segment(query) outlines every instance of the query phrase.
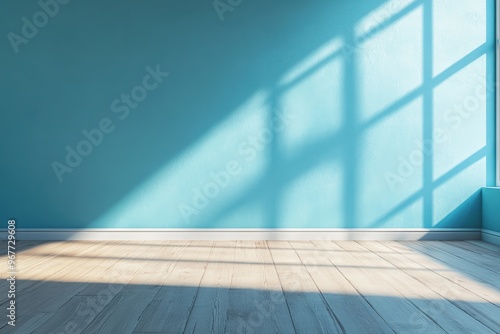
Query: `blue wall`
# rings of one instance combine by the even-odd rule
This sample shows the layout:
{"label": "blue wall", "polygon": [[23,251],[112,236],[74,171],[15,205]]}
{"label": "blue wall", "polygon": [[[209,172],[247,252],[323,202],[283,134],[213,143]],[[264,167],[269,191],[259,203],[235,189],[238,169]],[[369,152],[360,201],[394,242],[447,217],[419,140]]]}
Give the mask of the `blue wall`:
{"label": "blue wall", "polygon": [[1,219],[17,218],[19,228],[145,227],[186,228],[266,227],[299,228],[479,227],[481,223],[480,187],[494,183],[494,0],[476,0],[396,1],[228,1],[77,1],[59,0],[25,1],[5,0],[0,3],[1,58],[2,64],[1,86],[0,197]]}
{"label": "blue wall", "polygon": [[500,232],[500,188],[482,188],[482,207],[483,227],[484,229],[496,232]]}

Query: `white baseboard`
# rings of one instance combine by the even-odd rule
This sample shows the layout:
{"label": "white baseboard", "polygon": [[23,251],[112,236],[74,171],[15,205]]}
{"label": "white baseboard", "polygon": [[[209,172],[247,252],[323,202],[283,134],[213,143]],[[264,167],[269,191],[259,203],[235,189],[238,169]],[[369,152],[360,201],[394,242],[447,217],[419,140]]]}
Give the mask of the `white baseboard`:
{"label": "white baseboard", "polygon": [[483,241],[498,245],[500,245],[500,233],[494,231],[483,229],[482,232],[482,239]]}
{"label": "white baseboard", "polygon": [[[104,229],[16,229],[16,240],[481,240],[482,234],[480,229],[452,228],[442,229],[390,229],[351,229],[345,228],[323,229]],[[6,229],[0,231],[0,240],[6,240]]]}

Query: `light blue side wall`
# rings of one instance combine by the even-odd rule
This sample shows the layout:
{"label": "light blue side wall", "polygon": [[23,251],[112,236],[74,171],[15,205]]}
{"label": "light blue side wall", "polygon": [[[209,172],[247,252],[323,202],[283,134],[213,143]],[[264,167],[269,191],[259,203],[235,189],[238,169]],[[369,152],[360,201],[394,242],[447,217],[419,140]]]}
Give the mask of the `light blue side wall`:
{"label": "light blue side wall", "polygon": [[500,188],[483,188],[482,193],[482,210],[483,224],[483,228],[487,230],[496,232],[500,232]]}
{"label": "light blue side wall", "polygon": [[481,187],[494,183],[494,0],[457,0],[269,1],[162,1],[27,1],[4,0],[0,5],[1,112],[0,167],[0,219],[16,218],[18,228],[128,228],[388,228],[481,227]]}

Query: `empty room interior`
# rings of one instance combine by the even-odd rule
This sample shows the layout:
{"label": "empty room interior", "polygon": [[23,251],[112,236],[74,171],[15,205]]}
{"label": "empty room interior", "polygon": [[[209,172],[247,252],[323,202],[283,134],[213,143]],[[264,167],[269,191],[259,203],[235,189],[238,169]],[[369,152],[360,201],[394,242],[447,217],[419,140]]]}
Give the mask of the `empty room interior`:
{"label": "empty room interior", "polygon": [[157,0],[139,1],[3,0],[0,4],[0,109],[0,279],[0,333],[42,334],[279,333],[500,333],[500,137],[498,71],[499,1],[493,0],[269,0]]}

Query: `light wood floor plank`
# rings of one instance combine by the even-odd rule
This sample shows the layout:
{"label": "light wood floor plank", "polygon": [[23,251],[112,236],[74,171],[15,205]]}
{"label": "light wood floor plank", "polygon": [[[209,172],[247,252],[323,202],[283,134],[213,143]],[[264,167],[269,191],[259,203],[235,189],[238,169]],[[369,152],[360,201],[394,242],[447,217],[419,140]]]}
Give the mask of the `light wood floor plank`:
{"label": "light wood floor plank", "polygon": [[[142,268],[138,270],[130,280],[102,310],[84,330],[82,334],[115,333],[123,334],[132,333],[138,324],[140,317],[146,308],[152,301],[161,287],[159,282],[164,273],[158,272],[146,274]],[[144,269],[148,267],[160,260],[170,246],[164,244],[161,249],[157,249],[153,252],[148,252],[150,259],[145,261]]]}
{"label": "light wood floor plank", "polygon": [[[44,281],[62,280],[68,276],[63,273],[75,274],[74,269],[82,269],[81,265],[84,263],[90,266],[95,265],[99,258],[95,259],[91,257],[87,258],[94,261],[81,261],[81,256],[88,254],[93,251],[100,251],[108,245],[101,243],[80,243],[74,247],[61,248],[61,252],[56,255],[51,255],[47,261],[40,261],[45,258],[39,254],[33,255],[36,266],[31,265],[29,269],[23,269],[18,272],[19,286],[18,284],[19,295],[27,294],[31,294],[33,290],[38,289],[38,285],[43,284]],[[1,295],[0,303],[4,303],[7,297]],[[24,264],[24,258],[20,257],[18,260],[19,263]],[[78,258],[78,262],[74,260]]]}
{"label": "light wood floor plank", "polygon": [[370,263],[366,265],[365,259],[366,251],[361,252],[358,250],[349,251],[349,242],[338,243],[322,241],[312,241],[319,248],[325,250],[333,249],[336,252],[328,252],[327,255],[332,265],[341,264],[338,268],[347,279],[370,304],[392,329],[397,333],[404,333],[415,332],[425,330],[426,333],[445,333],[445,331],[413,304],[408,300],[397,290],[389,284],[384,281],[382,271],[390,268],[390,266]]}
{"label": "light wood floor plank", "polygon": [[313,280],[328,304],[338,319],[346,333],[389,333],[393,331],[383,319],[349,282],[336,267],[332,265],[328,258],[309,241],[291,241],[290,243],[305,266]]}
{"label": "light wood floor plank", "polygon": [[[56,312],[52,313],[51,317],[33,332],[35,334],[47,333],[51,331],[58,332],[67,332],[69,328],[80,333],[91,323],[126,285],[138,270],[144,266],[146,262],[131,261],[127,261],[126,256],[137,255],[146,255],[149,251],[149,246],[143,247],[128,247],[128,250],[122,253],[123,259],[110,259],[108,260],[104,257],[99,257],[100,263],[110,262],[101,267],[95,266],[98,270],[94,271],[84,270],[85,274],[77,278],[78,283],[71,283],[67,289],[73,291],[64,293],[68,301]],[[124,246],[128,246],[126,242],[120,242],[116,245],[111,245],[108,249],[119,249]],[[67,285],[62,285],[65,289]]]}
{"label": "light wood floor plank", "polygon": [[[74,293],[78,292],[78,283],[73,282],[60,282],[56,280],[51,282],[47,280],[46,284],[52,284],[48,287],[56,290],[55,295],[43,289],[37,289],[33,295],[27,294],[27,296],[31,298],[27,301],[29,305],[33,304],[38,304],[46,302],[46,299],[50,301],[55,298],[58,303],[64,303],[64,299],[62,301],[61,298],[70,298]],[[30,333],[40,326],[57,312],[60,310],[58,309],[52,312],[40,312],[40,307],[32,307],[30,314],[30,309],[21,308],[19,315],[21,318],[30,319],[27,321],[22,321],[15,327],[22,333]],[[94,264],[89,271],[82,276],[82,282],[95,282],[98,276],[107,269],[113,263],[118,261],[116,260],[106,260],[96,265]],[[69,286],[71,291],[69,295],[60,292],[68,287]],[[85,263],[77,261],[79,263],[84,267]],[[22,305],[18,299],[17,301],[18,304]],[[109,247],[109,243],[106,243],[106,247]],[[34,316],[32,312],[38,312]],[[56,257],[53,261],[57,261]],[[59,286],[61,290],[57,289]]]}
{"label": "light wood floor plank", "polygon": [[[14,245],[16,254],[18,254],[28,249],[39,246],[40,245],[48,242],[40,241],[26,241],[16,240]],[[4,240],[0,241],[0,261],[4,261],[8,252],[8,245],[12,246],[12,243],[8,244],[7,240]]]}
{"label": "light wood floor plank", "polygon": [[204,275],[200,284],[200,289],[192,309],[185,329],[185,333],[224,333],[229,305],[229,288],[235,268],[234,259],[235,261],[235,249],[236,241],[216,241],[208,260],[208,264]]}
{"label": "light wood floor plank", "polygon": [[320,293],[318,288],[289,243],[285,241],[269,241],[268,244],[284,291],[285,297],[295,329],[297,333],[343,333],[343,328],[333,311]]}
{"label": "light wood floor plank", "polygon": [[428,270],[433,272],[478,295],[489,302],[499,307],[500,307],[500,291],[496,288],[485,282],[459,270],[452,267],[447,263],[445,261],[439,260],[423,252],[421,252],[410,247],[407,242],[384,241],[384,246],[388,247],[401,254],[413,261],[420,264]]}
{"label": "light wood floor plank", "polygon": [[[14,333],[193,333],[405,333],[411,332],[440,333],[480,333],[497,332],[500,327],[500,284],[499,247],[477,241],[457,242],[410,242],[374,241],[351,242],[307,241],[113,241],[72,241],[68,242],[19,242],[18,262],[19,266],[17,303],[18,321]],[[0,322],[0,332],[12,333],[3,316]],[[0,308],[6,308],[7,297],[3,294],[0,298]],[[0,287],[8,287],[4,279]]]}
{"label": "light wood floor plank", "polygon": [[364,256],[364,265],[378,265],[388,265],[388,269],[384,270],[380,275],[387,283],[391,285],[416,306],[428,317],[432,319],[435,323],[449,333],[471,332],[476,333],[495,333],[488,328],[445,298],[428,287],[417,279],[396,267],[389,261],[385,260],[383,256],[375,253],[369,250],[356,242],[351,242],[349,245],[357,250],[364,250],[368,251]]}
{"label": "light wood floor plank", "polygon": [[465,242],[472,244],[473,244],[479,247],[480,247],[496,252],[500,254],[500,245],[498,245],[482,241],[474,240],[470,240]]}
{"label": "light wood floor plank", "polygon": [[465,259],[460,258],[442,250],[428,245],[424,242],[406,242],[405,245],[406,245],[429,256],[430,256],[461,272],[472,277],[476,280],[490,285],[497,289],[500,289],[500,280],[498,274],[490,270]]}
{"label": "light wood floor plank", "polygon": [[224,332],[229,333],[295,333],[293,325],[287,308],[279,279],[266,243],[262,241],[238,241],[236,245],[236,261],[234,273],[232,277],[229,295],[229,304],[226,327]]}
{"label": "light wood floor plank", "polygon": [[500,256],[500,250],[498,251],[483,247],[478,244],[469,242],[467,241],[445,241],[444,243],[448,244],[452,244],[455,246],[460,247],[466,250],[474,252],[480,255],[486,254],[491,256],[496,257]]}
{"label": "light wood floor plank", "polygon": [[424,284],[442,297],[445,298],[468,314],[489,328],[494,331],[500,328],[500,319],[496,315],[500,314],[500,307],[493,304],[455,282],[444,277],[412,260],[404,254],[396,252],[390,252],[391,249],[380,242],[372,241],[361,241],[360,244],[374,253],[383,258],[401,270]]}
{"label": "light wood floor plank", "polygon": [[[210,254],[210,249],[190,249],[187,247],[185,255],[189,258],[195,260],[186,265],[180,261],[165,278],[159,291],[143,313],[135,330],[137,332],[159,332],[170,331],[179,333],[183,332],[198,292],[199,286],[206,268],[208,258]],[[198,244],[207,247],[212,247],[213,241],[194,241],[189,244],[195,246]]]}
{"label": "light wood floor plank", "polygon": [[[67,258],[52,257],[53,266],[45,267],[49,264],[46,262],[41,262],[40,266],[34,268],[33,272],[39,272],[39,276],[35,276],[31,275],[31,279],[27,280],[18,277],[17,286],[16,303],[23,306],[23,313],[25,316],[19,321],[17,326],[19,330],[30,332],[49,318],[76,293],[83,283],[78,282],[72,283],[75,279],[82,277],[88,272],[97,270],[102,262],[108,261],[105,258],[93,260],[87,259],[75,261],[75,259],[69,262]],[[72,247],[68,247],[68,252],[72,250],[78,254],[78,248],[82,251],[89,251],[89,247],[85,248],[80,243],[76,248]],[[107,244],[97,243],[92,246],[98,249],[105,248]],[[63,269],[59,268],[58,262],[64,262]],[[40,310],[43,310],[43,314],[40,314]],[[53,273],[52,268],[56,268]],[[1,319],[2,324],[5,319]],[[5,303],[1,307],[5,307]]]}
{"label": "light wood floor plank", "polygon": [[490,255],[485,253],[479,254],[476,252],[462,248],[457,245],[453,242],[448,242],[428,241],[426,245],[442,251],[468,262],[472,262],[475,264],[492,271],[499,275],[500,271],[500,262],[498,261],[498,257]]}

